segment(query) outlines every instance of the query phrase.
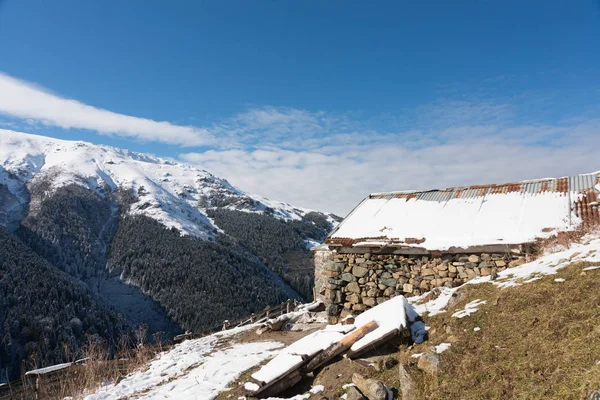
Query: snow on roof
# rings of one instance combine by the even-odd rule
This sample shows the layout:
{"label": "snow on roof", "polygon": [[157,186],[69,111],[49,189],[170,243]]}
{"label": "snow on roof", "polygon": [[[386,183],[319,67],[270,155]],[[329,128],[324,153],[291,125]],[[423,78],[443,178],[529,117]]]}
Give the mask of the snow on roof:
{"label": "snow on roof", "polygon": [[331,234],[326,240],[326,244],[359,247],[417,247],[429,250],[441,250],[464,249],[476,246],[501,245],[516,245],[531,242],[538,238],[548,237],[554,233],[574,228],[582,222],[600,221],[597,207],[592,203],[597,202],[600,183],[600,172],[590,174],[554,179],[550,178],[525,182],[450,188],[437,190],[381,193],[372,194],[361,202]]}
{"label": "snow on roof", "polygon": [[34,370],[28,371],[25,374],[26,376],[31,375],[43,375],[70,367],[73,363],[62,363],[64,364],[60,364]]}

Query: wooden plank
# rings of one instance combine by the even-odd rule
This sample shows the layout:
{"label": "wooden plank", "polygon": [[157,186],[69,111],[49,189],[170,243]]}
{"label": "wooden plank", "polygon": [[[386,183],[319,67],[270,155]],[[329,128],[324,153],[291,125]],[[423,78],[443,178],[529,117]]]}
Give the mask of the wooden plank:
{"label": "wooden plank", "polygon": [[399,330],[395,329],[369,345],[362,349],[357,351],[350,351],[345,355],[349,358],[355,358],[368,351],[376,348],[387,342],[393,338],[398,336]]}
{"label": "wooden plank", "polygon": [[347,335],[341,340],[333,344],[326,349],[316,355],[303,369],[306,372],[311,372],[324,365],[325,363],[339,355],[351,347],[353,344],[378,327],[378,325],[375,321],[371,321],[360,328]]}

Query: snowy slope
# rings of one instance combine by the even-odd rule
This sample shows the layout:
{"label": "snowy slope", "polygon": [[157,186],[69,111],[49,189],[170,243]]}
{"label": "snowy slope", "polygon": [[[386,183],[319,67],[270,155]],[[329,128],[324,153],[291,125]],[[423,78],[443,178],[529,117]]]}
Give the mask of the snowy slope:
{"label": "snowy slope", "polygon": [[175,227],[183,233],[204,238],[210,238],[217,228],[206,216],[206,208],[217,207],[257,213],[271,212],[273,216],[286,220],[301,219],[309,210],[244,192],[234,187],[225,180],[197,167],[126,150],[76,141],[68,141],[0,129],[0,190],[5,184],[10,194],[12,207],[25,206],[28,200],[25,186],[43,182],[50,183],[47,193],[69,184],[76,184],[105,195],[108,189],[113,192],[118,189],[132,190],[138,200],[130,206],[128,213],[146,215],[160,222],[169,228]]}

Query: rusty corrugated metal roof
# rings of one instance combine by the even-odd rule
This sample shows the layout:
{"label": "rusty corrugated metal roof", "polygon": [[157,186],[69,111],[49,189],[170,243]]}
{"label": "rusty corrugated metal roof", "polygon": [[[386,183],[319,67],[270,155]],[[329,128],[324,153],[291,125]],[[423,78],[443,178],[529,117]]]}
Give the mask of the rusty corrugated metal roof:
{"label": "rusty corrugated metal roof", "polygon": [[[516,193],[534,195],[547,192],[563,193],[569,196],[571,207],[571,212],[582,220],[584,225],[600,223],[600,215],[597,204],[599,199],[600,181],[600,172],[557,178],[549,178],[499,184],[476,185],[464,187],[451,187],[443,189],[416,191],[409,191],[374,193],[368,196],[363,202],[370,199],[400,199],[439,202],[446,202],[452,199],[476,199],[490,195]],[[334,245],[349,246],[365,241],[383,239],[378,237],[353,238],[333,237],[343,222],[326,238],[326,243]],[[353,213],[349,213],[348,220]]]}

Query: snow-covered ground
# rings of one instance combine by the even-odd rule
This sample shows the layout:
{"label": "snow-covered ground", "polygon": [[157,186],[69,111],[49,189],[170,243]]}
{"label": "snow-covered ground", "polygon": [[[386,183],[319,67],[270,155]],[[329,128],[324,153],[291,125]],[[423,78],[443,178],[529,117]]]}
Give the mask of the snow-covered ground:
{"label": "snow-covered ground", "polygon": [[111,384],[102,388],[96,393],[87,396],[84,400],[113,400],[126,398],[149,399],[207,400],[213,398],[228,387],[240,374],[274,355],[284,345],[271,341],[247,343],[229,344],[229,340],[236,334],[247,329],[256,329],[255,324],[247,327],[223,332],[199,339],[186,341],[176,346],[171,350],[162,353],[150,363],[147,369],[130,375],[116,385]]}
{"label": "snow-covered ground", "polygon": [[[200,168],[165,159],[121,149],[78,141],[68,141],[0,129],[0,184],[6,185],[9,191],[22,206],[26,205],[26,192],[23,187],[30,182],[51,182],[49,193],[68,184],[80,185],[104,195],[106,186],[113,191],[119,188],[133,190],[140,200],[131,205],[129,213],[149,216],[169,228],[175,227],[183,233],[205,238],[210,237],[215,227],[206,215],[206,208],[216,206],[250,212],[263,213],[270,208],[273,216],[286,220],[298,220],[312,210],[293,206],[282,202],[270,200],[258,195],[243,192],[226,181]],[[334,220],[329,216],[330,223],[335,224]]]}

